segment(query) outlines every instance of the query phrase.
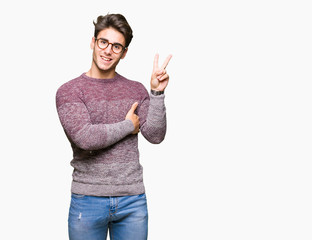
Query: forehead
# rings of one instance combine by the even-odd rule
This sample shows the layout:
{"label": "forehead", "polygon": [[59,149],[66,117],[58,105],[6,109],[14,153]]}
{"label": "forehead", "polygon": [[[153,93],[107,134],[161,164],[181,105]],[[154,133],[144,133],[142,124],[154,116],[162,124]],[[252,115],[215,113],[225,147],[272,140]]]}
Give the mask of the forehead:
{"label": "forehead", "polygon": [[125,45],[125,39],[122,33],[113,28],[107,28],[102,30],[101,30],[98,35],[97,38],[104,38],[108,40],[113,43],[122,43],[120,44]]}

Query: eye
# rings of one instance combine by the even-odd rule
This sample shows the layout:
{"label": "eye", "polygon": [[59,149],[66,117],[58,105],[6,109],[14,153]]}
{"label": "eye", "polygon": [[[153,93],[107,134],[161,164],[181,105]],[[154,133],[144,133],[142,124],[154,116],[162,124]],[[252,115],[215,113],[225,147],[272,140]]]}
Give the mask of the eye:
{"label": "eye", "polygon": [[121,50],[122,48],[122,46],[118,44],[114,44],[113,46],[115,50]]}
{"label": "eye", "polygon": [[100,43],[103,44],[107,44],[107,40],[103,39],[100,39]]}

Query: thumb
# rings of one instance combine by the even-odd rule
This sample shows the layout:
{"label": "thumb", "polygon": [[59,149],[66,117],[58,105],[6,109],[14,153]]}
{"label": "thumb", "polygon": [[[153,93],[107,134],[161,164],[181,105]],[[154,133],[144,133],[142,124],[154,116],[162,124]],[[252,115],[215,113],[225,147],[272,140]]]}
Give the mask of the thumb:
{"label": "thumb", "polygon": [[138,102],[136,102],[132,104],[132,105],[130,110],[133,114],[136,109],[138,105]]}

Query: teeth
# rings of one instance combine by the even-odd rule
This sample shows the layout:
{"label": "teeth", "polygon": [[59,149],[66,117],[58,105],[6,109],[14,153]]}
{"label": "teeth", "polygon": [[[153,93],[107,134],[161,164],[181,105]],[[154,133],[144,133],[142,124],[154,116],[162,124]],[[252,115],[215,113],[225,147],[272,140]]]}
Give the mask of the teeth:
{"label": "teeth", "polygon": [[110,59],[103,57],[101,57],[102,59],[106,61],[110,61]]}

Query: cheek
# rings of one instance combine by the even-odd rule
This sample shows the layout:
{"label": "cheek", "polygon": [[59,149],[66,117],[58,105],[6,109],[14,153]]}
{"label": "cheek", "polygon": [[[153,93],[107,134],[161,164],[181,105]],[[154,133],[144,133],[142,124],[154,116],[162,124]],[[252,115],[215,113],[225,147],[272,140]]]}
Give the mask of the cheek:
{"label": "cheek", "polygon": [[98,52],[94,51],[93,52],[93,57],[94,61],[97,61],[97,63],[100,59],[100,54]]}

